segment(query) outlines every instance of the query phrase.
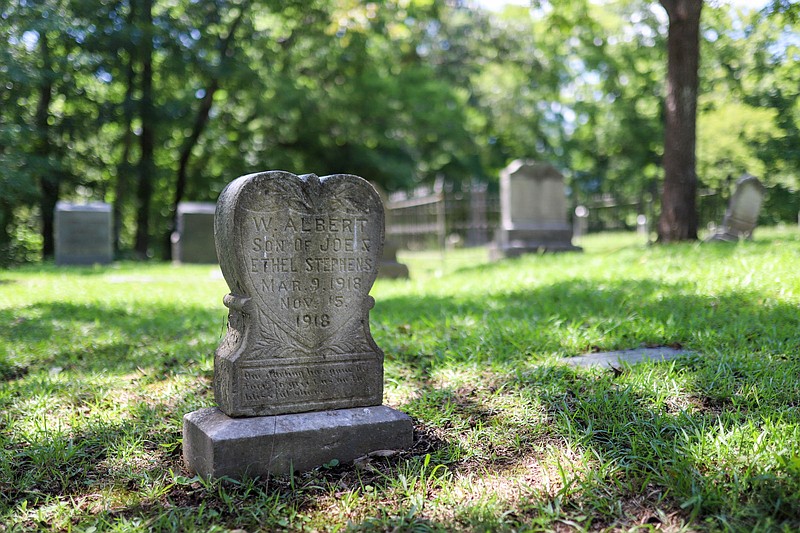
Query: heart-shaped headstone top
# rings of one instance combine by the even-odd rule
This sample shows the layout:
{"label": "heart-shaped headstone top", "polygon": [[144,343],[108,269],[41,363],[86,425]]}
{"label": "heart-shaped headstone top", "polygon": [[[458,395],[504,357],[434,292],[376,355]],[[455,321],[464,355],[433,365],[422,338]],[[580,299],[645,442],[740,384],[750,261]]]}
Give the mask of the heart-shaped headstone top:
{"label": "heart-shaped headstone top", "polygon": [[274,171],[240,177],[229,184],[219,197],[215,218],[215,237],[220,266],[231,292],[224,300],[230,309],[228,331],[215,357],[215,391],[220,408],[231,416],[261,415],[381,404],[382,387],[382,352],[374,343],[369,330],[368,313],[374,302],[368,293],[375,280],[384,237],[383,206],[377,193],[367,181],[352,175],[316,176]]}

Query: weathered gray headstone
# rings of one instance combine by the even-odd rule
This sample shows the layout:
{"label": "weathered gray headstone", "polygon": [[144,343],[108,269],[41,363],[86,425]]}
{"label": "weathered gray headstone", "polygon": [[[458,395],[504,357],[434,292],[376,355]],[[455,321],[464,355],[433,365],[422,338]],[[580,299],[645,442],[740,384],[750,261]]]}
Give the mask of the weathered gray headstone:
{"label": "weathered gray headstone", "polygon": [[[405,279],[409,278],[409,269],[405,264],[399,263],[396,256],[398,248],[397,244],[387,237],[384,243],[383,250],[378,269],[378,277],[390,279]],[[383,205],[387,206],[388,197],[383,189],[373,183],[371,184],[378,194]]]}
{"label": "weathered gray headstone", "polygon": [[177,224],[176,231],[171,235],[172,251],[172,258],[175,263],[218,263],[217,258],[214,239],[214,222],[215,204],[208,202],[180,202],[177,208]]}
{"label": "weathered gray headstone", "polygon": [[398,247],[394,242],[387,241],[384,246],[382,256],[379,264],[378,277],[390,279],[405,279],[409,278],[409,270],[406,264],[399,263],[396,256]]}
{"label": "weathered gray headstone", "polygon": [[490,258],[495,259],[518,256],[525,253],[545,251],[576,251],[581,249],[571,243],[573,229],[567,218],[567,208],[563,177],[552,165],[531,160],[517,160],[501,171],[500,180],[501,226],[496,237],[496,241],[490,249]]}
{"label": "weathered gray headstone", "polygon": [[706,240],[713,241],[723,241],[734,242],[742,238],[751,238],[757,223],[764,195],[764,187],[758,179],[751,175],[745,174],[736,182],[736,189],[730,200],[729,205],[724,217],[722,227]]}
{"label": "weathered gray headstone", "polygon": [[384,211],[379,196],[367,181],[352,175],[315,176],[273,171],[240,177],[228,185],[218,200],[215,219],[215,239],[221,270],[231,291],[223,300],[229,310],[228,329],[215,354],[214,392],[218,408],[202,409],[184,416],[184,456],[189,468],[206,477],[277,474],[312,468],[335,459],[344,463],[378,449],[400,449],[411,445],[412,425],[408,416],[383,405],[383,354],[370,334],[369,311],[375,302],[368,294],[377,276],[384,238]]}
{"label": "weathered gray headstone", "polygon": [[55,238],[55,264],[60,265],[79,265],[106,264],[113,261],[112,219],[111,204],[97,202],[86,204],[76,204],[60,201],[56,205],[54,216]]}

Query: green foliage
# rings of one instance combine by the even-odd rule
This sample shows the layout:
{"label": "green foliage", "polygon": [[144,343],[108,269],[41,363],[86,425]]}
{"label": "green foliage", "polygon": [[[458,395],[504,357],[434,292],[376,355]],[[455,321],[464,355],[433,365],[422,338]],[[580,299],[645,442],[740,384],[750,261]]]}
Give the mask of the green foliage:
{"label": "green foliage", "polygon": [[746,172],[759,177],[770,185],[774,183],[774,177],[768,174],[764,160],[758,157],[770,143],[781,141],[773,135],[780,135],[780,131],[775,131],[774,125],[777,118],[777,111],[773,109],[755,108],[741,102],[731,104],[722,104],[717,108],[701,114],[698,121],[698,174],[703,185],[717,190],[725,183],[737,178]]}
{"label": "green foliage", "polygon": [[[440,175],[452,181],[477,179],[492,180],[511,159],[532,157],[551,161],[566,173],[574,203],[591,201],[598,194],[611,194],[622,204],[657,196],[661,173],[666,18],[660,6],[640,0],[538,2],[494,12],[457,3],[406,0],[377,3],[351,1],[199,0],[154,1],[152,25],[143,23],[142,1],[46,0],[0,4],[0,69],[5,83],[0,98],[0,262],[7,263],[29,213],[47,214],[53,199],[100,200],[114,203],[122,255],[131,249],[141,219],[136,212],[148,196],[149,248],[158,256],[171,229],[174,204],[180,200],[214,201],[225,184],[238,175],[273,167],[299,172],[360,174],[390,191],[433,181]],[[800,153],[797,9],[793,3],[775,0],[761,12],[736,12],[723,3],[707,5],[703,12],[699,165],[702,185],[716,189],[727,177],[749,171],[770,184],[797,190]],[[145,165],[139,140],[145,125],[154,132],[152,192],[136,195]],[[152,45],[154,116],[142,117],[143,56]]]}

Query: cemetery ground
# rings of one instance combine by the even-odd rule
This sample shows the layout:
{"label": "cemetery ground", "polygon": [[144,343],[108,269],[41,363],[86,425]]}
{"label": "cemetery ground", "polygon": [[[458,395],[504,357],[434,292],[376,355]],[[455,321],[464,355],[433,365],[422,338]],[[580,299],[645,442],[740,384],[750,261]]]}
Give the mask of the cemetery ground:
{"label": "cemetery ground", "polygon": [[[413,449],[381,452],[350,465],[328,464],[312,472],[277,478],[204,481],[185,472],[181,456],[182,415],[212,403],[212,354],[225,329],[224,282],[213,267],[126,263],[92,268],[36,266],[0,271],[0,532],[51,529],[55,531],[395,530],[550,531],[615,530],[767,531],[800,529],[800,234],[795,228],[757,230],[754,242],[688,244],[647,247],[634,235],[593,235],[580,240],[584,253],[531,255],[490,265],[484,249],[415,254],[400,257],[411,269],[412,280],[378,280],[372,291],[377,303],[371,314],[373,336],[385,352],[385,403],[409,414],[416,424]],[[694,355],[659,364],[579,369],[559,363],[559,358],[643,346],[680,346]]]}

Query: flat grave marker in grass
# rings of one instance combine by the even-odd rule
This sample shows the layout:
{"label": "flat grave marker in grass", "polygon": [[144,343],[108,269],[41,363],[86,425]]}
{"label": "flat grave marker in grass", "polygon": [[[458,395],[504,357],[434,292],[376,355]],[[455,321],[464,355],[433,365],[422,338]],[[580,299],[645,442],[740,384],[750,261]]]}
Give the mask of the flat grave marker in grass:
{"label": "flat grave marker in grass", "polygon": [[638,348],[626,350],[592,353],[575,357],[561,358],[559,362],[576,367],[605,367],[619,370],[624,364],[632,365],[644,362],[663,362],[672,360],[680,357],[692,355],[690,351],[663,346],[650,348]]}
{"label": "flat grave marker in grass", "polygon": [[364,179],[348,175],[321,177],[274,171],[239,177],[220,194],[215,217],[215,239],[221,270],[231,291],[223,300],[229,310],[228,329],[215,354],[214,392],[218,407],[198,410],[184,417],[184,456],[190,469],[206,477],[257,475],[305,470],[336,460],[344,463],[378,449],[395,449],[411,446],[412,426],[409,416],[382,405],[383,391],[383,353],[371,337],[368,314],[375,301],[368,295],[377,275],[384,237],[384,210],[376,191]]}

